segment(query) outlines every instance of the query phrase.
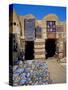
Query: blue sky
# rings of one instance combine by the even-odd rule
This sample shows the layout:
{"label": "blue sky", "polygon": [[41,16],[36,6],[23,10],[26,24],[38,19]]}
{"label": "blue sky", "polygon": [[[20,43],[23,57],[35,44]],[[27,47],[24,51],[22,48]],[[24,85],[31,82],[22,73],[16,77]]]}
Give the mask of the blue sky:
{"label": "blue sky", "polygon": [[34,5],[20,4],[13,4],[13,7],[18,15],[22,15],[33,14],[37,19],[41,19],[45,16],[51,13],[54,14],[56,14],[59,18],[61,21],[66,21],[66,7],[62,7],[52,6],[48,6],[44,5],[46,6],[40,5]]}

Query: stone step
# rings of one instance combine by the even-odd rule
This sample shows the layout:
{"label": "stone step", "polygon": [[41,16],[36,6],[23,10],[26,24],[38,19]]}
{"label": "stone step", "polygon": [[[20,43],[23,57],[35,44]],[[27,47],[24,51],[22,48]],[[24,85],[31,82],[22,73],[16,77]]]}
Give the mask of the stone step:
{"label": "stone step", "polygon": [[45,39],[36,39],[35,42],[45,42]]}
{"label": "stone step", "polygon": [[34,45],[34,48],[45,48],[45,45]]}
{"label": "stone step", "polygon": [[35,59],[41,58],[45,58],[45,54],[41,54],[43,55],[35,55]]}
{"label": "stone step", "polygon": [[45,45],[45,43],[43,42],[35,42],[34,45]]}
{"label": "stone step", "polygon": [[34,55],[44,55],[46,53],[44,52],[35,52]]}
{"label": "stone step", "polygon": [[45,49],[43,48],[39,49],[41,48],[37,49],[34,49],[36,53],[37,52],[45,52]]}

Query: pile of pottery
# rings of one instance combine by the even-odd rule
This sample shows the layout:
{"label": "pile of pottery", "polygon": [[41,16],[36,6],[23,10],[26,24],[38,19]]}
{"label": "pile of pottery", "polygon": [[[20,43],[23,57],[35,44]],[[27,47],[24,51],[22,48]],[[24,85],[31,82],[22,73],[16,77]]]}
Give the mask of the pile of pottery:
{"label": "pile of pottery", "polygon": [[25,62],[20,61],[18,65],[14,65],[13,68],[13,85],[39,85],[48,84],[48,67],[45,61],[43,60],[29,60],[27,61],[23,61]]}

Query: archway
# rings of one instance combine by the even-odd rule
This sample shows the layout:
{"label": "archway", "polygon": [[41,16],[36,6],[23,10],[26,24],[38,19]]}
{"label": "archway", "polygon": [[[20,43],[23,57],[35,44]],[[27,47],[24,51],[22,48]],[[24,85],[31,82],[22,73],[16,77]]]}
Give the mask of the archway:
{"label": "archway", "polygon": [[55,44],[56,40],[57,39],[47,39],[45,43],[46,56],[46,58],[51,57],[53,57],[55,55],[56,47],[56,42]]}

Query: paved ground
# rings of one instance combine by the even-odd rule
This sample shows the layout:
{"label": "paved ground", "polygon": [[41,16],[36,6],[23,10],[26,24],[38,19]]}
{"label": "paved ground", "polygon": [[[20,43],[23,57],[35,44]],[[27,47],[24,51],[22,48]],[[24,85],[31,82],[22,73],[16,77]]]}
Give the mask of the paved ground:
{"label": "paved ground", "polygon": [[66,66],[67,65],[58,63],[56,59],[52,57],[53,58],[48,58],[46,61],[48,65],[48,69],[50,73],[50,78],[52,79],[52,83],[65,83],[66,81]]}

